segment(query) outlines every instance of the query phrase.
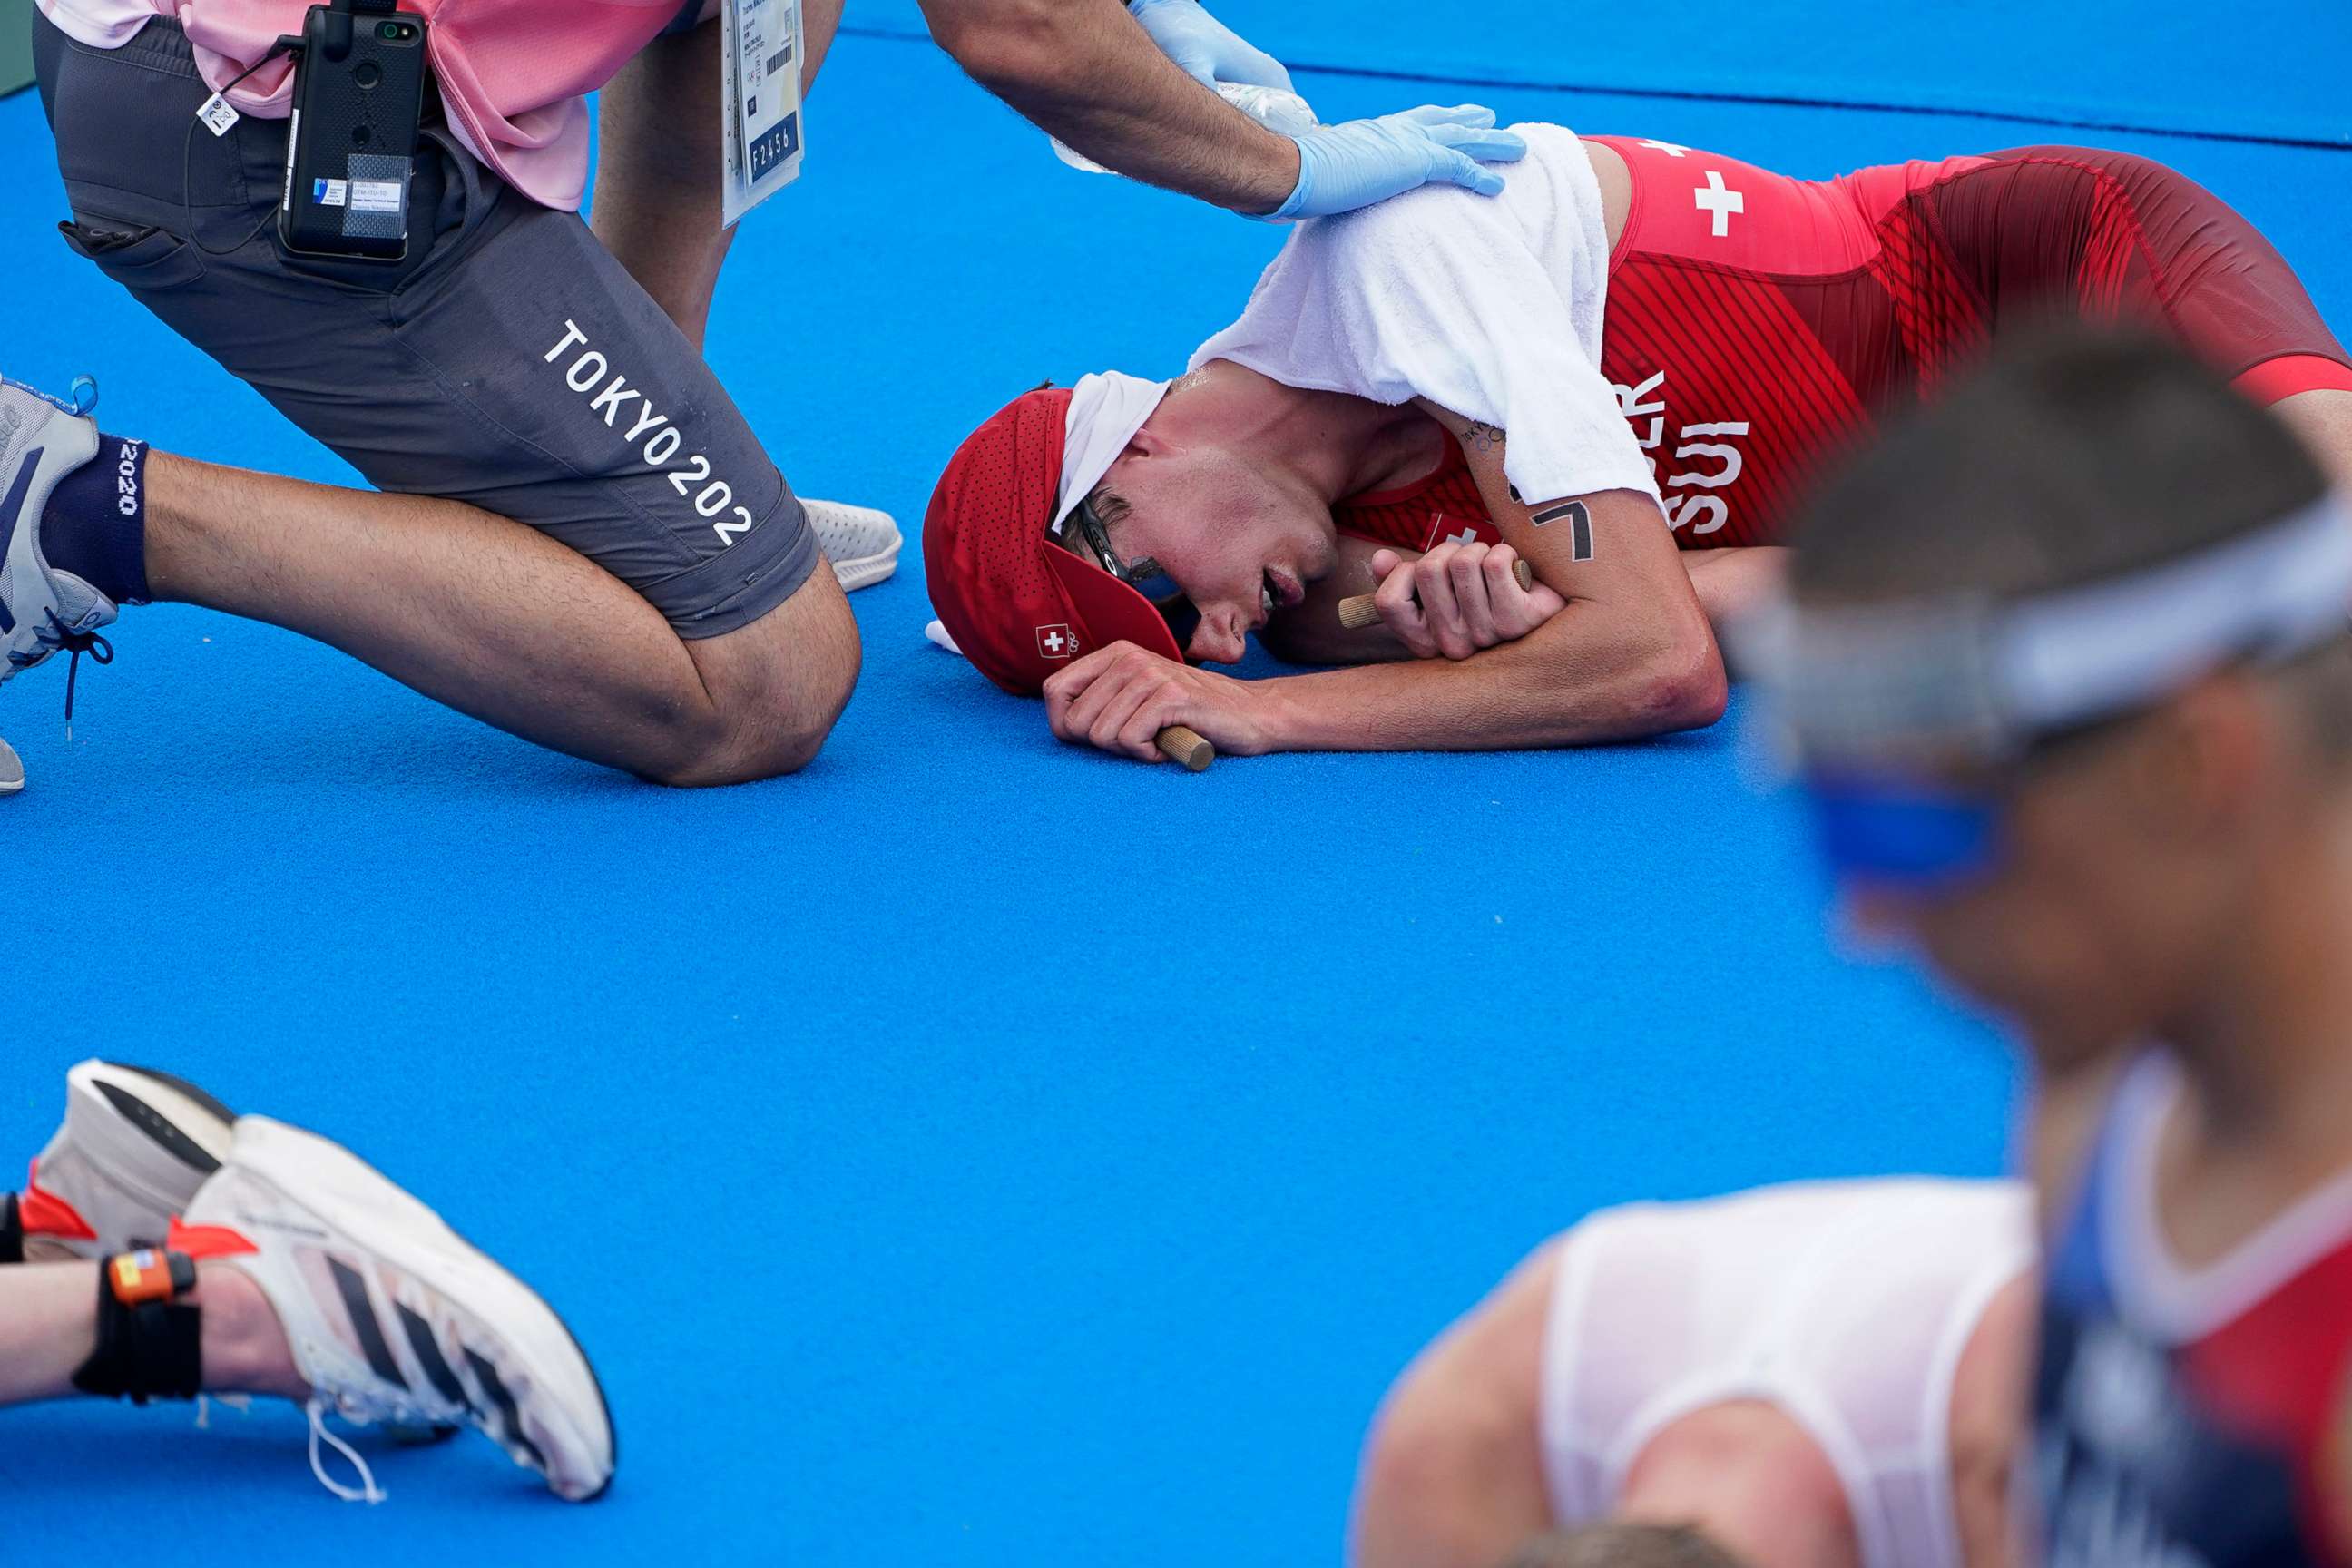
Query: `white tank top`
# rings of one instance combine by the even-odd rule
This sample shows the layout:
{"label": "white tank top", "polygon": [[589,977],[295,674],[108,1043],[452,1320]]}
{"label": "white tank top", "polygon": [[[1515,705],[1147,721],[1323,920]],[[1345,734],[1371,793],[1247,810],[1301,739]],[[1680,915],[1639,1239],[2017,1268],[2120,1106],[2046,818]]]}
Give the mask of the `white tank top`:
{"label": "white tank top", "polygon": [[1544,1355],[1540,1429],[1556,1518],[1564,1528],[1603,1520],[1612,1511],[1635,1458],[1671,1422],[1730,1400],[1767,1401],[1800,1424],[1827,1455],[1849,1501],[1865,1568],[1960,1568],[1948,1445],[1950,1394],[1958,1361],[1992,1297],[2034,1263],[2034,1216],[2029,1188],[2020,1183],[1905,1179],[1796,1184],[1703,1203],[1635,1205],[1595,1214],[1569,1233],[1560,1253]]}

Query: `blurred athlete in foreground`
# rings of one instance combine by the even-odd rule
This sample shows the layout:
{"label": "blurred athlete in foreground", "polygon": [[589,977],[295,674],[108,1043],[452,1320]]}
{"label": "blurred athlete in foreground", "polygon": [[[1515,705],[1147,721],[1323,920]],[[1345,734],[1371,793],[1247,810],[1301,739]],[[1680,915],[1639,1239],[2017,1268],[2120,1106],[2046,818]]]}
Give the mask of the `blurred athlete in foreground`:
{"label": "blurred athlete in foreground", "polygon": [[2042,1084],[2032,1136],[2046,1258],[2032,1463],[2050,1566],[2342,1563],[2352,1548],[2352,516],[2292,433],[2173,345],[2074,331],[2022,347],[1865,455],[1811,508],[1781,600],[1761,615],[1751,638],[1833,867],[1861,927],[1916,947],[1944,979],[2012,1023]]}
{"label": "blurred athlete in foreground", "polygon": [[[559,1318],[533,1291],[455,1233],[431,1210],[337,1144],[262,1116],[236,1117],[203,1091],[167,1075],[92,1059],[69,1071],[66,1121],[35,1162],[24,1192],[0,1194],[0,1406],[82,1394],[145,1402],[224,1393],[277,1395],[306,1405],[311,1423],[310,1463],[320,1482],[347,1500],[382,1501],[368,1465],[326,1426],[327,1416],[420,1429],[473,1424],[567,1500],[592,1500],[609,1486],[617,1457],[614,1427],[593,1370]],[[336,1479],[320,1452],[321,1442],[342,1454],[359,1485]]]}
{"label": "blurred athlete in foreground", "polygon": [[[2170,170],[2130,155],[2054,146],[1869,169],[1830,182],[1800,182],[1694,148],[1519,125],[1531,152],[1493,203],[1433,189],[1299,230],[1265,274],[1241,320],[1208,341],[1171,384],[1108,374],[1018,398],[963,444],[937,488],[925,525],[929,592],[946,629],[985,674],[1011,691],[1042,693],[1057,735],[1150,761],[1160,725],[1188,724],[1225,751],[1522,747],[1629,738],[1712,722],[1725,703],[1726,670],[1711,627],[1770,584],[1790,510],[1813,479],[1886,416],[1930,397],[2014,323],[2047,313],[2148,320],[2194,347],[2255,401],[2274,404],[2341,472],[2352,476],[2352,364],[2276,250],[2216,197]],[[1197,667],[1240,658],[1251,632],[1286,658],[1363,668],[1246,682]],[[1378,589],[1382,626],[1342,633],[1333,602]],[[1537,569],[1532,591],[1512,581],[1517,556]]]}
{"label": "blurred athlete in foreground", "polygon": [[1367,1448],[1357,1494],[1352,1559],[1361,1568],[1493,1568],[1532,1533],[1556,1530],[1610,1568],[2005,1568],[2011,1561],[2007,1493],[2032,1353],[2032,1198],[2021,1184],[1891,1180],[1795,1184],[1697,1204],[1637,1205],[1599,1213],[1544,1247],[1415,1363],[1387,1397]]}

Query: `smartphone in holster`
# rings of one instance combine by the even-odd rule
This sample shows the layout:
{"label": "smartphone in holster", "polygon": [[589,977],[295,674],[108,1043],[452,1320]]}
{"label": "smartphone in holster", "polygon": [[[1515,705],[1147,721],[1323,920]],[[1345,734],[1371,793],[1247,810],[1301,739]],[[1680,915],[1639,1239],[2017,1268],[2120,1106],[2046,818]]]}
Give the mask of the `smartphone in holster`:
{"label": "smartphone in holster", "polygon": [[412,161],[417,147],[426,71],[426,21],[422,16],[395,10],[393,0],[341,0],[309,7],[291,101],[286,181],[278,221],[280,241],[289,251],[322,257],[396,261],[406,256]]}

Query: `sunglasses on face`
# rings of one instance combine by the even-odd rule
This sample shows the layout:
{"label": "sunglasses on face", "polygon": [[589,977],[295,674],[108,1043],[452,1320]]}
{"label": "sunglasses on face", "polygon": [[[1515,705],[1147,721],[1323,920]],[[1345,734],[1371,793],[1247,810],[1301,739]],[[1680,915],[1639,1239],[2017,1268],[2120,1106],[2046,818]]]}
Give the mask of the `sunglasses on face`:
{"label": "sunglasses on face", "polygon": [[1900,888],[1917,892],[1948,891],[1987,877],[1997,865],[2003,803],[1996,794],[1897,776],[1816,772],[1806,776],[1804,786],[1817,845],[1830,871],[1838,881]]}
{"label": "sunglasses on face", "polygon": [[1999,868],[2004,826],[2020,789],[2098,758],[2105,744],[2134,722],[2136,715],[2125,714],[2062,728],[2039,735],[2002,769],[1965,782],[1889,769],[1819,764],[1804,769],[1802,778],[1818,845],[1833,876],[1843,881],[1873,883],[1926,893],[1948,892],[1987,878]]}
{"label": "sunglasses on face", "polygon": [[1201,617],[1181,586],[1151,557],[1139,557],[1132,562],[1123,560],[1110,543],[1108,526],[1093,510],[1090,500],[1081,501],[1073,515],[1078,532],[1097,564],[1116,579],[1144,596],[1169,625],[1180,648],[1186,646]]}

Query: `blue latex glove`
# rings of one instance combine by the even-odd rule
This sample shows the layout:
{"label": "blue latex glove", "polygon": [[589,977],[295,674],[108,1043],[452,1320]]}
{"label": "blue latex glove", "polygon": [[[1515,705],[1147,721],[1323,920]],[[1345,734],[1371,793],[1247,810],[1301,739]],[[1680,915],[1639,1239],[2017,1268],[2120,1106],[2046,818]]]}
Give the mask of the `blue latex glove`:
{"label": "blue latex glove", "polygon": [[1261,86],[1293,91],[1290,75],[1278,60],[1248,44],[1209,14],[1197,0],[1131,0],[1130,12],[1171,59],[1202,84],[1213,88],[1220,82]]}
{"label": "blue latex glove", "polygon": [[1383,117],[1318,127],[1295,135],[1301,155],[1298,184],[1286,203],[1268,217],[1276,220],[1319,216],[1353,210],[1433,182],[1448,182],[1490,196],[1502,192],[1503,175],[1480,163],[1510,163],[1524,158],[1528,146],[1518,134],[1496,128],[1494,111],[1477,106],[1423,107]]}

